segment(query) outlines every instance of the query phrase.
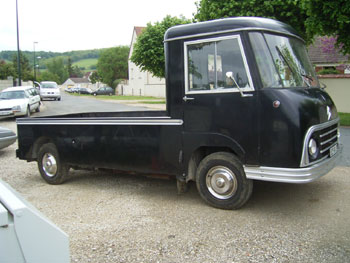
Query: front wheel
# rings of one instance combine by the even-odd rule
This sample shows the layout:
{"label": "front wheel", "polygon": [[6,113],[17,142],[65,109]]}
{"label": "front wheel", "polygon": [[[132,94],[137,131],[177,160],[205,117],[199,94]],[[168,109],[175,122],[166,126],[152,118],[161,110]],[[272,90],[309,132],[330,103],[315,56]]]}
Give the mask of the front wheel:
{"label": "front wheel", "polygon": [[251,195],[253,187],[253,183],[252,180],[247,179],[242,165],[238,158],[232,154],[224,152],[219,152],[208,155],[201,161],[198,167],[196,175],[196,182],[197,188],[202,198],[209,204],[215,207],[223,209],[237,209],[244,205],[249,199]]}
{"label": "front wheel", "polygon": [[55,144],[51,143],[47,143],[42,146],[39,151],[37,160],[39,171],[42,177],[46,182],[50,184],[54,184],[54,185],[63,183],[68,173],[69,167],[65,163],[61,162],[60,157]]}

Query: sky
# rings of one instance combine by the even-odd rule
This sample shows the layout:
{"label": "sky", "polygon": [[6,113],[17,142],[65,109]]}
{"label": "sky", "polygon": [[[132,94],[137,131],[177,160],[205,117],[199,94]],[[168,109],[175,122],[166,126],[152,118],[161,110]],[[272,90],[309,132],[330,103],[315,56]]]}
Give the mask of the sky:
{"label": "sky", "polygon": [[[134,26],[146,26],[149,22],[154,23],[158,21],[162,21],[166,15],[177,16],[182,15],[190,19],[196,11],[195,0],[107,0],[88,1],[86,0],[18,0],[18,6],[19,32],[20,50],[34,51],[34,45],[36,51],[43,51],[62,52],[74,50],[80,50],[106,48],[121,45],[130,45]],[[0,0],[0,51],[7,50],[17,50],[16,11],[16,0]]]}

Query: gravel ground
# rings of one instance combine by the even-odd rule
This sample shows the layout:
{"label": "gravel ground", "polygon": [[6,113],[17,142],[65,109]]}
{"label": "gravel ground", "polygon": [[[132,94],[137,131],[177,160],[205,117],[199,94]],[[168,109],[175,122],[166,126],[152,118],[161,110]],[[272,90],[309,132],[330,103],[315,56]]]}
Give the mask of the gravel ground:
{"label": "gravel ground", "polygon": [[[27,163],[14,158],[17,145],[13,145],[0,151],[0,178],[9,184],[69,235],[70,239],[71,262],[236,262],[350,262],[350,167],[337,167],[328,175],[311,184],[297,185],[259,182],[255,182],[252,198],[242,209],[235,211],[224,211],[207,206],[201,199],[193,183],[189,192],[182,195],[177,194],[175,181],[101,172],[71,171],[66,183],[56,186],[48,185],[40,178],[36,163]],[[16,129],[14,121],[0,121],[0,126]]]}

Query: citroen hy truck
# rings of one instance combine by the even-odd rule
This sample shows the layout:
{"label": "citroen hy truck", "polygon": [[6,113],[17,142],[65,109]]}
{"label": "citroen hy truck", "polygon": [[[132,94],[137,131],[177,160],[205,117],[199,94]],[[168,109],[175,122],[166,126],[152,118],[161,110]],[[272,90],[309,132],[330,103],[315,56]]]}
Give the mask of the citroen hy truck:
{"label": "citroen hy truck", "polygon": [[157,174],[176,178],[178,189],[183,190],[189,181],[195,181],[200,196],[210,205],[224,209],[237,209],[246,203],[251,196],[254,180],[288,183],[308,183],[326,174],[334,167],[341,152],[338,129],[339,117],[333,101],[320,84],[307,54],[304,41],[293,28],[281,22],[264,18],[240,17],[176,26],[168,29],[164,37],[167,106],[165,111],[105,112],[89,112],[45,117],[25,118],[17,120],[19,146],[16,153],[19,159],[37,162],[41,176],[48,184],[59,184],[63,182],[70,168],[100,168],[139,173]]}

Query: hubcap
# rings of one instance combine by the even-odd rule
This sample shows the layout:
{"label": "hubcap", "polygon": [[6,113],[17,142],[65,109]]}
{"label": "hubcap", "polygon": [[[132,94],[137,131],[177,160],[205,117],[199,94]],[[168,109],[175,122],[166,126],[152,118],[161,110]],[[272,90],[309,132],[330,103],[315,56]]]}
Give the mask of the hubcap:
{"label": "hubcap", "polygon": [[229,198],[233,196],[235,193],[237,189],[237,180],[235,175],[231,170],[226,167],[221,166],[218,166],[211,168],[208,172],[206,176],[206,185],[210,193],[217,198],[220,199],[224,200]]}
{"label": "hubcap", "polygon": [[45,153],[42,160],[42,167],[45,173],[48,177],[52,177],[56,175],[57,169],[57,163],[55,158],[52,154],[48,153]]}

